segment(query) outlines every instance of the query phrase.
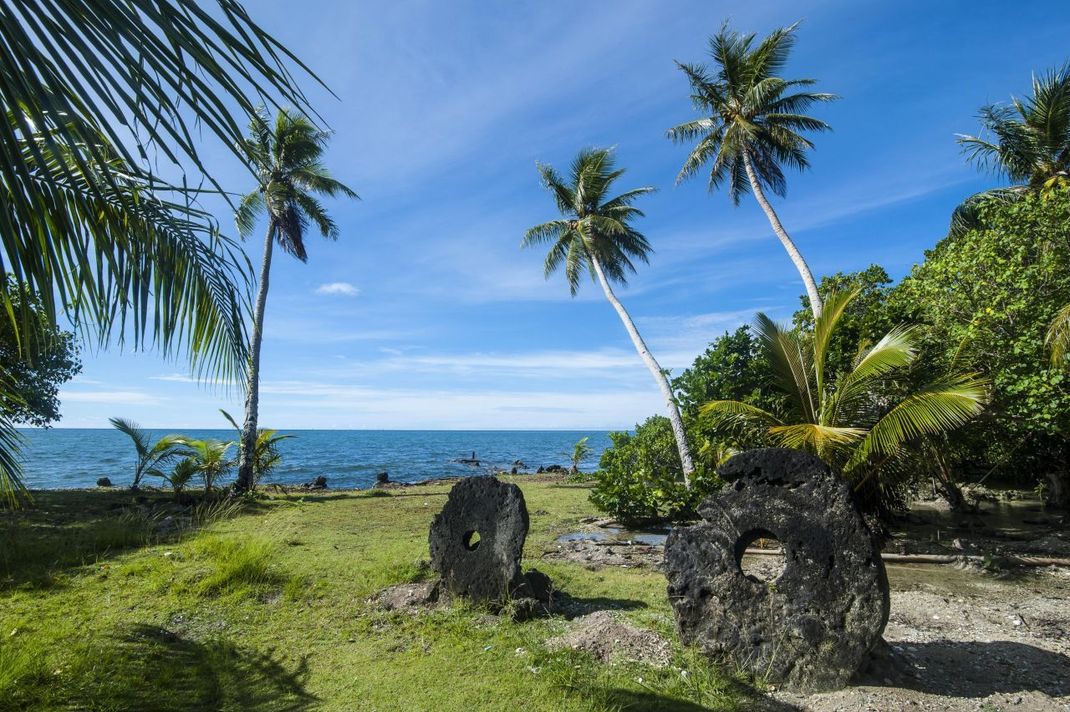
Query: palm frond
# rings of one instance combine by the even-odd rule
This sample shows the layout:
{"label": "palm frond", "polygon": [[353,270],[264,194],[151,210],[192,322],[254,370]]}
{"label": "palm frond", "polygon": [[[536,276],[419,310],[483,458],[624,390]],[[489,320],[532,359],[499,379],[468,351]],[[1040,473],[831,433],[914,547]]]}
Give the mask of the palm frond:
{"label": "palm frond", "polygon": [[1059,310],[1049,326],[1045,342],[1050,349],[1051,366],[1065,368],[1067,356],[1070,351],[1070,303]]}
{"label": "palm frond", "polygon": [[892,456],[906,443],[923,436],[946,432],[960,426],[981,412],[987,399],[987,381],[973,374],[947,376],[937,380],[908,396],[876,422],[854,452],[845,469],[849,471],[876,456]]}

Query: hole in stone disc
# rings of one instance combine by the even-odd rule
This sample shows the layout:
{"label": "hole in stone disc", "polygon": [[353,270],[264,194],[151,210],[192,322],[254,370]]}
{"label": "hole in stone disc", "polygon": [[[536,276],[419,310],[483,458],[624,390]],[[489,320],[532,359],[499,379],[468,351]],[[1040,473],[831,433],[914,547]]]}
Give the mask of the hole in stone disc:
{"label": "hole in stone disc", "polygon": [[[763,583],[773,583],[783,574],[786,565],[783,546],[772,532],[762,529],[755,529],[743,535],[736,544],[735,555],[736,561],[744,575]],[[743,554],[748,549],[762,553]]]}
{"label": "hole in stone disc", "polygon": [[477,549],[479,545],[481,537],[478,531],[473,530],[465,533],[463,542],[466,549],[470,551],[473,551]]}

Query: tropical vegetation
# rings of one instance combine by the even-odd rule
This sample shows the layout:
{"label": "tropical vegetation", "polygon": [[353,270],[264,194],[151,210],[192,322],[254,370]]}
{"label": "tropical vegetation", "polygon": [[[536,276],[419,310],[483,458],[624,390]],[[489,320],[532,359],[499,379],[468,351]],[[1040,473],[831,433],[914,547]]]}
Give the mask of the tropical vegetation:
{"label": "tropical vegetation", "polygon": [[[221,234],[207,212],[198,207],[199,185],[222,192],[205,158],[206,135],[236,153],[243,118],[265,99],[311,110],[291,71],[308,74],[303,64],[252,19],[237,0],[219,0],[215,13],[190,0],[96,0],[79,4],[30,0],[6,5],[0,17],[0,103],[5,107],[0,138],[0,213],[1,280],[17,279],[23,299],[13,300],[9,289],[0,290],[0,303],[27,361],[34,360],[32,331],[37,323],[55,329],[65,316],[101,347],[113,340],[158,348],[167,356],[185,353],[199,376],[243,375],[247,353],[243,325],[246,273],[239,245]],[[10,502],[21,489],[17,456],[19,438],[9,417],[0,417],[0,494]],[[11,405],[11,378],[0,378],[0,400]],[[164,174],[181,176],[177,182],[165,181]]]}
{"label": "tropical vegetation", "polygon": [[273,123],[264,109],[253,112],[248,135],[238,143],[242,154],[255,171],[258,186],[243,197],[236,214],[237,227],[243,236],[251,235],[260,216],[266,214],[267,224],[250,336],[244,424],[240,440],[237,488],[242,491],[255,487],[258,428],[260,359],[273,246],[277,243],[282,250],[303,262],[307,261],[305,233],[310,223],[325,239],[336,240],[340,234],[338,228],[316,196],[341,196],[356,198],[356,193],[332,177],[321,161],[330,133],[318,128],[305,117],[286,109],[280,109]]}
{"label": "tropical vegetation", "polygon": [[834,101],[835,95],[808,90],[816,81],[812,79],[785,79],[779,76],[789,57],[798,24],[775,30],[759,43],[755,34],[740,34],[726,24],[709,41],[709,55],[715,67],[676,62],[690,83],[692,104],[702,117],[668,129],[667,135],[675,142],[696,142],[677,178],[677,183],[695,175],[709,163],[708,189],[712,191],[725,185],[736,206],[748,191],[753,194],[802,278],[816,320],[821,315],[822,303],[812,271],[783,225],[764,191],[783,197],[786,191],[785,167],[802,170],[809,166],[808,152],[814,145],[803,133],[829,130],[828,124],[805,113],[813,104]]}
{"label": "tropical vegetation", "polygon": [[652,249],[645,236],[633,227],[632,220],[644,215],[633,203],[640,197],[654,191],[649,187],[634,188],[611,197],[612,185],[624,174],[624,169],[617,169],[610,149],[584,149],[573,159],[567,180],[550,166],[540,165],[539,172],[562,217],[530,228],[524,236],[522,246],[527,247],[549,244],[550,248],[544,263],[544,274],[548,278],[559,269],[563,269],[571,294],[575,297],[585,273],[598,283],[621,320],[639,355],[655,380],[664,399],[680,462],[684,488],[689,488],[695,469],[682,418],[667,376],[651,353],[630,315],[614,292],[612,284],[626,285],[628,275],[636,270],[634,260],[647,263]]}
{"label": "tropical vegetation", "polygon": [[981,225],[947,237],[938,243],[891,294],[888,308],[922,327],[919,332],[922,360],[936,370],[952,368],[981,373],[991,382],[991,401],[984,416],[960,431],[945,447],[953,468],[965,479],[1044,485],[1050,504],[1066,507],[1070,502],[1070,381],[1063,364],[1053,364],[1045,339],[1070,295],[1070,188],[1061,187],[1051,194],[1030,192],[1011,202],[996,197],[978,202],[976,209]]}
{"label": "tropical vegetation", "polygon": [[125,419],[114,417],[109,420],[114,428],[129,437],[135,451],[134,469],[131,489],[135,490],[139,489],[145,477],[149,476],[167,479],[165,467],[185,453],[186,444],[181,435],[166,435],[153,442],[150,434],[136,423]]}
{"label": "tropical vegetation", "polygon": [[972,374],[949,373],[908,392],[897,391],[893,378],[917,358],[912,327],[895,327],[873,345],[862,347],[848,371],[834,374],[827,365],[828,347],[843,314],[856,293],[832,293],[811,333],[783,327],[759,312],[754,326],[770,368],[771,383],[785,396],[785,410],[777,414],[738,400],[714,400],[702,406],[702,413],[714,429],[729,434],[742,430],[759,433],[776,446],[808,450],[822,459],[849,480],[857,491],[871,482],[880,486],[879,473],[894,465],[910,444],[955,429],[980,413],[985,400],[985,381]]}
{"label": "tropical vegetation", "polygon": [[1013,185],[988,190],[968,198],[952,213],[951,234],[960,234],[966,230],[983,226],[979,209],[982,202],[994,200],[1013,201],[1031,192],[1070,186],[1070,62],[1062,66],[1033,76],[1031,96],[1012,99],[1010,104],[989,104],[980,110],[982,133],[978,135],[961,135],[958,140],[968,159],[982,169],[1008,179]]}

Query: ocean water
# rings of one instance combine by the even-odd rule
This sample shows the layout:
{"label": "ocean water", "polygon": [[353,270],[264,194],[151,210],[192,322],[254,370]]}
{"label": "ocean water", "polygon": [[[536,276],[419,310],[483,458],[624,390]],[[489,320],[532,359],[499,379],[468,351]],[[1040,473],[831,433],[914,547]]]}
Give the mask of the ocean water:
{"label": "ocean water", "polygon": [[[511,468],[514,461],[520,460],[532,470],[552,464],[568,465],[573,445],[586,435],[593,454],[580,466],[583,471],[595,469],[602,451],[610,444],[606,431],[442,431],[305,430],[281,431],[296,436],[279,444],[283,462],[263,481],[297,485],[325,475],[331,488],[365,488],[374,483],[376,473],[386,471],[394,482],[413,482],[428,479],[490,473]],[[131,484],[135,457],[130,438],[113,429],[22,429],[25,440],[23,451],[24,483],[32,489],[92,488],[99,477],[109,477],[116,487]],[[181,430],[190,437],[235,440],[234,430]],[[457,459],[470,458],[473,452],[480,461],[480,466],[458,463]],[[149,430],[153,438],[177,431]]]}

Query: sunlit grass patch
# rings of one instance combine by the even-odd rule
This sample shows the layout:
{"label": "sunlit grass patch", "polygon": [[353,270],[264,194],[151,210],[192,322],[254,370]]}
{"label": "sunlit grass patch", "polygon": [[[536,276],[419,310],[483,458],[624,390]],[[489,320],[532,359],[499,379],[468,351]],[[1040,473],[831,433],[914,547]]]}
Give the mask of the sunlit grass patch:
{"label": "sunlit grass patch", "polygon": [[287,580],[272,564],[279,549],[278,542],[263,536],[255,536],[241,539],[221,536],[203,536],[194,541],[189,548],[189,554],[192,564],[209,567],[207,573],[190,584],[190,590],[201,595],[239,595],[264,593],[269,588],[280,586]]}

